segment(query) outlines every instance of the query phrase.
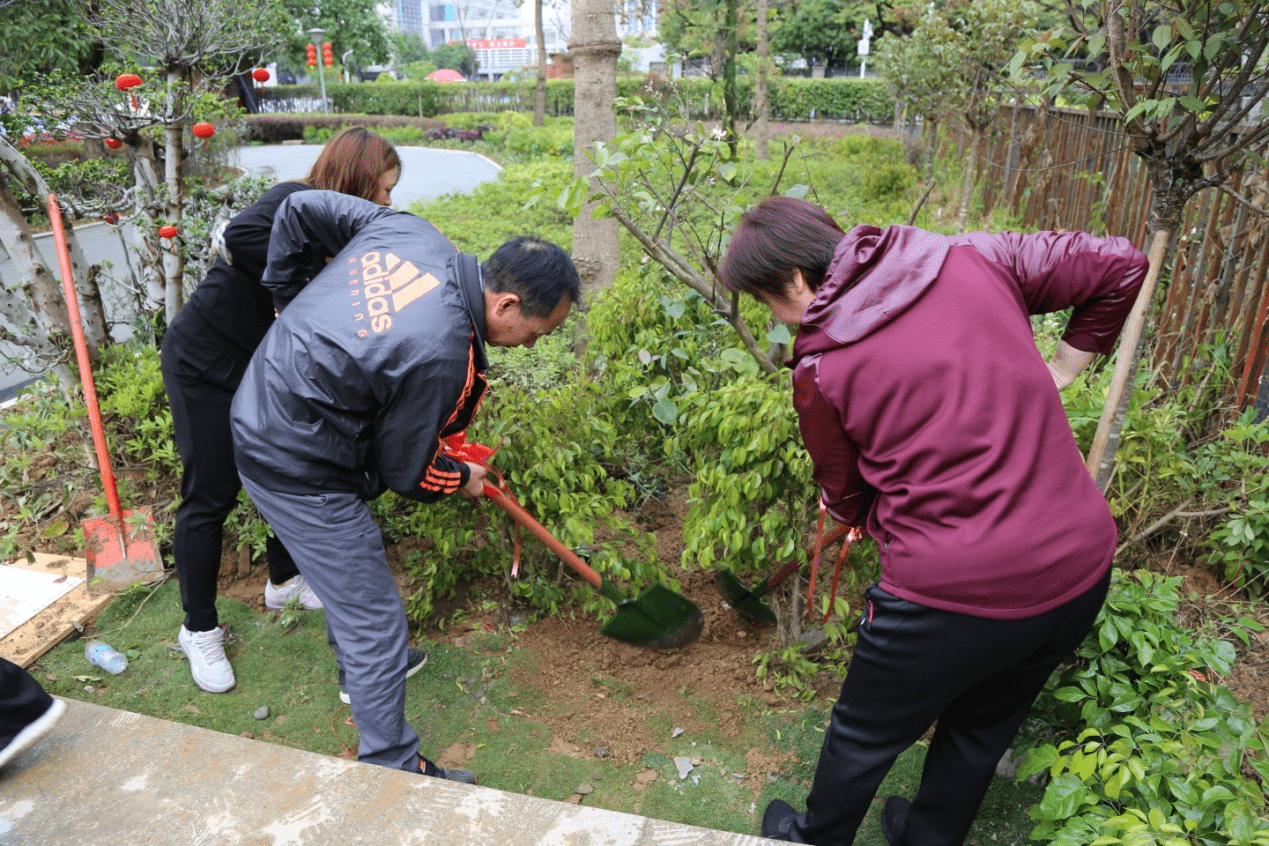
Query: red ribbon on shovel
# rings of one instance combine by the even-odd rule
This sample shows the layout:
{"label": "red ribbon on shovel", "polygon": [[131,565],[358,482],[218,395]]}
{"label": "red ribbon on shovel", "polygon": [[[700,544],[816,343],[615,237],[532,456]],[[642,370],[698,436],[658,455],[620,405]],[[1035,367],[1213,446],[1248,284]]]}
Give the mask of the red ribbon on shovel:
{"label": "red ribbon on shovel", "polygon": [[[825,536],[824,532],[826,508],[821,501],[819,508],[816,542],[814,548],[808,590],[808,617],[814,617],[814,596],[821,550]],[[859,527],[851,527],[847,533],[837,560],[832,583],[829,605],[822,622],[827,624],[833,609],[832,599],[836,597],[841,569],[844,563],[848,562],[848,556],[852,543],[863,536]]]}
{"label": "red ribbon on shovel", "polygon": [[[498,447],[490,447],[477,443],[467,442],[465,432],[461,432],[441,439],[441,451],[448,457],[454,460],[477,464],[483,467],[497,478],[498,483],[495,487],[486,482],[486,488],[494,488],[506,500],[517,506],[521,505],[511,492],[502,475],[496,469],[489,467],[488,462],[501,447],[501,441]],[[514,553],[511,571],[512,578],[518,578],[522,544],[521,535],[521,525],[517,520],[514,531]]]}

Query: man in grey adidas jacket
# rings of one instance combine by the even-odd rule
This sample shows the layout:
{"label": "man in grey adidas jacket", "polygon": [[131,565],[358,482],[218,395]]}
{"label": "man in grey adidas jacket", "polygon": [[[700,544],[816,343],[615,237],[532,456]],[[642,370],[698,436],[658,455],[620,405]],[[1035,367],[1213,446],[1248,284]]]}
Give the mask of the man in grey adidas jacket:
{"label": "man in grey adidas jacket", "polygon": [[433,225],[419,217],[334,192],[309,191],[293,194],[278,208],[263,283],[272,290],[279,316],[250,363],[232,405],[235,457],[245,487],[325,606],[328,627],[360,735],[359,760],[474,784],[471,772],[439,768],[419,752],[419,737],[404,717],[408,631],[404,607],[387,561],[382,537],[366,503],[386,490],[426,503],[454,493],[480,497],[485,469],[439,454],[440,439],[466,429],[485,390],[486,345],[529,347],[561,325],[580,295],[578,274],[568,254],[554,244],[526,236],[508,241],[482,264],[457,250]]}

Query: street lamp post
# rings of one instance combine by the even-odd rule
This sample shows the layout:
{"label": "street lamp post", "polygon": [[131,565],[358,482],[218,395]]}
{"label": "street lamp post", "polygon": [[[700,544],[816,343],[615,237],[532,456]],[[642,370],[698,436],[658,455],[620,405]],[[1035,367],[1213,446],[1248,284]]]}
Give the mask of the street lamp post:
{"label": "street lamp post", "polygon": [[323,113],[328,113],[326,89],[324,77],[324,58],[321,49],[324,33],[323,29],[316,27],[308,30],[308,33],[313,40],[313,43],[317,50],[317,64],[319,72],[319,76],[321,92]]}

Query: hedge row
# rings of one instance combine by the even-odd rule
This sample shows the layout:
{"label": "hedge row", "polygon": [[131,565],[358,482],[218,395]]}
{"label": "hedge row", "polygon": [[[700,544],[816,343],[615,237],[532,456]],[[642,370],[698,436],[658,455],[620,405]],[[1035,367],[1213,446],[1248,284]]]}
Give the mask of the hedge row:
{"label": "hedge row", "polygon": [[[431,118],[451,112],[534,111],[535,81],[512,82],[477,82],[448,84],[425,81],[406,81],[327,85],[327,97],[335,110],[347,113]],[[894,101],[883,81],[873,79],[780,77],[772,80],[769,97],[771,118],[784,121],[835,120],[887,124],[893,120]],[[721,118],[723,103],[721,83],[706,79],[668,79],[629,76],[617,78],[617,96],[651,95],[668,104],[676,104],[687,118],[709,120]],[[546,82],[546,112],[552,116],[572,116],[574,102],[573,79],[556,79]],[[307,101],[319,95],[313,86],[278,86],[267,90],[264,98],[283,111],[289,101]],[[742,118],[748,118],[753,98],[753,78],[743,77],[737,80],[737,96],[742,105]]]}
{"label": "hedge row", "polygon": [[[306,128],[336,130],[350,124],[346,114],[256,114],[247,116],[244,140],[271,144],[304,139]],[[417,127],[425,131],[445,127],[445,122],[440,119],[378,114],[371,120],[358,119],[357,124],[376,128],[406,126]]]}

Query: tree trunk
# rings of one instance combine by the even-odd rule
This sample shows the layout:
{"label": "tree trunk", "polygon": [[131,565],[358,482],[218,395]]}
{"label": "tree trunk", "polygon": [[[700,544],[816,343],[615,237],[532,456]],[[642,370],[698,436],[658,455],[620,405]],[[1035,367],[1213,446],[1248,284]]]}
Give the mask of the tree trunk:
{"label": "tree trunk", "polygon": [[959,207],[955,227],[957,233],[964,232],[968,222],[969,208],[975,181],[977,157],[977,152],[979,145],[979,131],[971,128],[970,137],[963,160],[963,175],[959,203]]}
{"label": "tree trunk", "polygon": [[725,10],[724,29],[722,41],[724,42],[723,85],[724,113],[723,129],[734,160],[737,153],[737,135],[736,128],[739,111],[739,106],[736,88],[736,55],[738,48],[738,0],[727,0]]}
{"label": "tree trunk", "polygon": [[925,181],[930,182],[933,178],[933,173],[936,156],[938,141],[938,128],[939,122],[936,117],[929,117],[926,122],[927,124],[927,142],[925,159]]}
{"label": "tree trunk", "polygon": [[[168,122],[165,126],[165,181],[168,188],[165,213],[166,221],[180,232],[184,191],[184,184],[181,175],[181,166],[184,156],[183,141],[184,121],[177,120]],[[163,262],[165,287],[164,298],[166,326],[171,324],[183,306],[183,288],[184,254],[173,242],[164,253]],[[168,73],[169,93],[168,116],[181,114],[183,107],[178,93],[183,81],[177,73]]]}
{"label": "tree trunk", "polygon": [[[18,367],[33,373],[42,372],[49,362],[65,358],[71,336],[68,313],[58,283],[44,262],[15,199],[6,185],[0,180],[0,238],[20,278],[20,290],[0,284],[0,338],[31,350],[31,357],[17,362]],[[60,346],[53,339],[60,336],[64,343]],[[95,359],[98,350],[90,349],[90,356]]]}
{"label": "tree trunk", "polygon": [[757,50],[758,64],[755,82],[754,104],[755,116],[755,152],[757,159],[764,161],[769,160],[769,117],[767,64],[769,59],[768,31],[767,30],[768,0],[758,0],[757,9]]}
{"label": "tree trunk", "polygon": [[[621,43],[616,36],[614,0],[573,0],[569,50],[574,59],[575,81],[574,135],[574,175],[580,177],[594,171],[594,164],[589,155],[596,142],[610,142],[616,137],[616,120],[612,105],[616,95],[616,64],[621,52]],[[610,286],[615,276],[618,260],[618,222],[611,218],[595,219],[591,214],[597,204],[587,203],[574,222],[572,256],[581,278],[584,301],[588,301],[595,292]]]}
{"label": "tree trunk", "polygon": [[[95,361],[100,347],[110,343],[101,296],[96,284],[96,266],[90,265],[68,220],[65,226],[65,234],[80,305],[86,343],[91,358]],[[25,157],[0,137],[0,163],[28,192],[41,199],[48,197],[51,192],[46,182]],[[48,311],[39,303],[32,303],[41,320],[52,319],[43,326],[49,333],[64,333],[69,331],[69,321],[60,287],[54,283],[55,290],[47,302],[56,302],[56,313]],[[33,256],[34,264],[30,267],[39,269],[49,279],[55,278],[37,250]],[[21,215],[14,202],[13,209],[21,220]],[[21,227],[31,237],[24,220]],[[28,282],[24,274],[23,285],[40,283]],[[9,243],[0,235],[0,242]]]}
{"label": "tree trunk", "polygon": [[[5,183],[0,179],[0,239],[18,272],[20,288],[42,332],[67,338],[71,337],[68,313],[59,282],[45,262],[14,196]],[[91,350],[92,355],[96,356],[96,350]]]}
{"label": "tree trunk", "polygon": [[537,52],[538,73],[536,81],[534,115],[533,126],[538,127],[544,126],[546,95],[547,60],[543,20],[542,0],[534,0],[534,13],[535,35],[538,47]]}
{"label": "tree trunk", "polygon": [[1149,252],[1149,268],[1119,342],[1115,368],[1099,422],[1086,462],[1086,467],[1104,494],[1111,479],[1115,455],[1132,396],[1132,388],[1141,351],[1144,330],[1147,323],[1156,285],[1170,243],[1173,230],[1169,228],[1155,231]]}
{"label": "tree trunk", "polygon": [[136,282],[143,309],[147,315],[153,315],[162,307],[165,299],[164,286],[161,270],[162,258],[158,248],[157,228],[162,224],[149,204],[149,199],[158,196],[159,186],[153,142],[142,136],[130,150],[133,167],[133,176],[137,189],[134,195],[134,227],[135,245],[140,262]]}

